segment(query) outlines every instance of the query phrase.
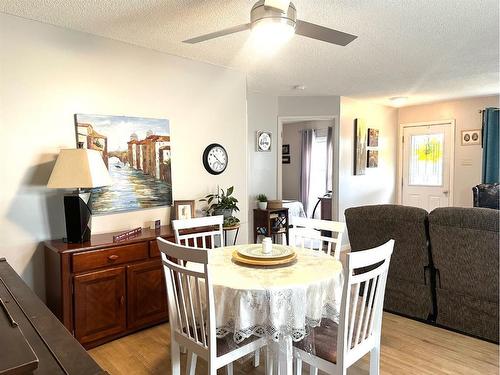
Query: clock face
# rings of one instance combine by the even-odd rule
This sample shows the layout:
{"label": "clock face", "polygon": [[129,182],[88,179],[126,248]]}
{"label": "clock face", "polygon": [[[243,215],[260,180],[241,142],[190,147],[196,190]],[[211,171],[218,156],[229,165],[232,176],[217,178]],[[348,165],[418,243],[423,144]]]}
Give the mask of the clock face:
{"label": "clock face", "polygon": [[262,133],[258,133],[257,139],[258,147],[258,151],[270,151],[271,145],[271,136],[269,132],[260,132]]}
{"label": "clock face", "polygon": [[203,156],[203,163],[205,167],[208,172],[215,175],[220,174],[226,169],[228,162],[228,156],[226,151],[222,145],[216,144],[210,144],[205,150]]}

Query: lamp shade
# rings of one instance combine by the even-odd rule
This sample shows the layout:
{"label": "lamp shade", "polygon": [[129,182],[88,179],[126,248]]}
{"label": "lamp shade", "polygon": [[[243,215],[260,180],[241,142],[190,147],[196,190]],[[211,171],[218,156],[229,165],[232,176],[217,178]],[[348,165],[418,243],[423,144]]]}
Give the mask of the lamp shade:
{"label": "lamp shade", "polygon": [[79,148],[77,149],[62,149],[57,159],[48,182],[47,187],[52,188],[63,188],[67,189],[88,188],[93,188],[111,185],[112,181],[107,168],[99,152],[94,150]]}

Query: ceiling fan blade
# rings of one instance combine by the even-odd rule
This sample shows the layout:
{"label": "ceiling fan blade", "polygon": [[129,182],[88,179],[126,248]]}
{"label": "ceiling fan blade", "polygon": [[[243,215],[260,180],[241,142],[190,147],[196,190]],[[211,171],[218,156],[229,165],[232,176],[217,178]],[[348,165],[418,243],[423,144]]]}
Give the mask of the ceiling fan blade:
{"label": "ceiling fan blade", "polygon": [[264,2],[264,6],[266,7],[270,7],[281,10],[285,14],[288,10],[290,4],[290,0],[265,0]]}
{"label": "ceiling fan blade", "polygon": [[239,32],[244,31],[250,28],[250,25],[251,24],[247,23],[218,31],[193,38],[186,40],[182,42],[185,43],[193,44],[205,41],[223,36]]}
{"label": "ceiling fan blade", "polygon": [[328,28],[301,20],[297,20],[296,25],[296,34],[338,45],[345,46],[357,38],[357,36],[346,33],[336,30]]}

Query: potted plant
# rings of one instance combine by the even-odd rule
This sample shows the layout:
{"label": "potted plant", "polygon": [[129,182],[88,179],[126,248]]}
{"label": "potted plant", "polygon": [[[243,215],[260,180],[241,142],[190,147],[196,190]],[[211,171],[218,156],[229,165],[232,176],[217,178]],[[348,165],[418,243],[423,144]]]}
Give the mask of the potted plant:
{"label": "potted plant", "polygon": [[217,188],[217,193],[208,195],[204,198],[199,201],[207,202],[208,206],[205,210],[210,216],[223,215],[225,219],[231,217],[234,211],[239,211],[239,208],[237,206],[238,200],[232,196],[234,189],[233,185],[225,191],[222,189]]}
{"label": "potted plant", "polygon": [[266,195],[264,194],[260,194],[257,196],[257,200],[258,208],[262,210],[266,210],[267,208],[268,200]]}

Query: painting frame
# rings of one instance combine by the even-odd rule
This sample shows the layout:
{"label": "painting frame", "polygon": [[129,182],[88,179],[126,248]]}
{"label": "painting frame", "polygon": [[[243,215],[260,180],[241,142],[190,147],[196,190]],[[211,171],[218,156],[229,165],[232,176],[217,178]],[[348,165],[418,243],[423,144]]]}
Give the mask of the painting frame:
{"label": "painting frame", "polygon": [[104,115],[98,114],[76,113],[74,117],[74,124],[76,144],[84,148],[96,150],[100,153],[112,179],[112,185],[91,189],[89,202],[93,215],[101,215],[110,214],[162,207],[172,206],[173,202],[171,163],[172,162],[170,121],[166,118],[156,118],[138,117],[123,115]]}
{"label": "painting frame", "polygon": [[367,147],[378,147],[379,145],[379,129],[372,128],[368,128],[367,139]]}
{"label": "painting frame", "polygon": [[[195,200],[175,200],[174,203],[174,215],[173,215],[175,220],[185,220],[190,219],[195,217]],[[189,210],[187,210],[187,207],[189,207]],[[181,211],[185,210],[185,212]]]}
{"label": "painting frame", "polygon": [[379,152],[378,150],[370,149],[371,150],[367,150],[367,168],[378,168],[379,164]]}
{"label": "painting frame", "polygon": [[290,155],[282,155],[282,164],[290,164],[291,162],[291,160]]}
{"label": "painting frame", "polygon": [[461,131],[461,144],[462,146],[466,146],[481,145],[482,143],[482,130],[480,129],[467,129]]}
{"label": "painting frame", "polygon": [[366,171],[367,161],[367,144],[366,139],[367,133],[366,120],[357,117],[354,121],[354,175],[364,175]]}
{"label": "painting frame", "polygon": [[289,155],[290,153],[290,145],[288,144],[283,144],[282,147],[282,155]]}

